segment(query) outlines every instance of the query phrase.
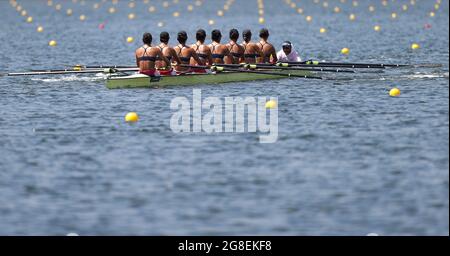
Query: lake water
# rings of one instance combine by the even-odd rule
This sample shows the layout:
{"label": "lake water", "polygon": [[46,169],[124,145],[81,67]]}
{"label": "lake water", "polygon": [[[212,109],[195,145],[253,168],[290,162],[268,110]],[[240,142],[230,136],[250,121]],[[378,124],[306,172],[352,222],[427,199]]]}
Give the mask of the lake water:
{"label": "lake water", "polygon": [[[251,28],[256,36],[262,25],[270,29],[272,42],[278,47],[285,40],[292,40],[304,59],[351,62],[394,63],[442,63],[443,68],[390,69],[382,73],[355,74],[353,80],[333,80],[345,75],[322,74],[330,80],[289,79],[285,80],[151,89],[108,90],[101,76],[79,75],[34,77],[0,77],[0,235],[64,235],[71,232],[86,235],[365,235],[369,233],[384,235],[449,235],[449,2],[444,0],[435,11],[435,1],[387,1],[387,7],[380,1],[359,1],[356,7],[349,1],[329,1],[326,9],[323,0],[316,4],[312,0],[294,1],[304,12],[303,16],[283,0],[264,0],[265,25],[258,24],[257,0],[236,0],[222,18],[216,15],[226,1],[204,1],[200,7],[193,1],[181,0],[164,8],[162,1],[135,1],[135,8],[128,7],[129,1],[120,0],[116,6],[109,1],[70,1],[54,0],[50,7],[45,0],[17,0],[34,20],[31,24],[6,0],[0,0],[0,73],[45,68],[62,68],[76,64],[134,65],[134,52],[144,31],[153,32],[155,40],[160,31],[167,30],[175,40],[177,30],[184,29],[189,33],[191,43],[197,28],[229,30]],[[169,107],[172,98],[183,96],[192,98],[193,89],[201,89],[204,97],[269,96],[278,97],[279,137],[275,144],[260,144],[256,133],[228,134],[174,134],[168,125],[173,112]],[[133,125],[124,122],[125,113],[136,110],[141,120]],[[397,86],[402,92],[401,97],[389,97],[389,90]],[[343,47],[351,49],[348,57],[340,54]],[[420,50],[410,50],[411,43],[420,43]],[[137,39],[131,44],[125,43],[128,35]],[[48,47],[49,40],[57,40],[57,47]],[[38,25],[44,26],[44,33],[35,32]],[[116,7],[116,13],[110,15],[108,8]],[[88,18],[83,22],[78,19],[81,13]],[[157,9],[152,14],[147,9],[152,5]],[[73,16],[65,15],[68,8],[73,10]],[[130,12],[135,14],[135,20],[127,19]],[[356,15],[355,22],[348,19],[351,13]],[[374,32],[374,25],[379,25],[382,31]],[[187,5],[193,5],[193,12],[187,12]],[[327,33],[318,33],[321,27],[327,28]],[[313,18],[311,22],[306,21],[307,14]],[[171,16],[178,10],[180,17]],[[105,24],[103,31],[97,26]]]}

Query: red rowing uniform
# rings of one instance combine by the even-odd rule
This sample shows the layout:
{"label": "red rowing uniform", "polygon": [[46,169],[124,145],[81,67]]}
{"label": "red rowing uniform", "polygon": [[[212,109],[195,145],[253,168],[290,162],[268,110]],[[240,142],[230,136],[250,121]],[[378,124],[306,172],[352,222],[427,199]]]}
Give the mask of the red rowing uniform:
{"label": "red rowing uniform", "polygon": [[160,72],[159,71],[154,69],[149,69],[151,70],[146,70],[140,71],[140,74],[143,74],[149,76],[160,76]]}

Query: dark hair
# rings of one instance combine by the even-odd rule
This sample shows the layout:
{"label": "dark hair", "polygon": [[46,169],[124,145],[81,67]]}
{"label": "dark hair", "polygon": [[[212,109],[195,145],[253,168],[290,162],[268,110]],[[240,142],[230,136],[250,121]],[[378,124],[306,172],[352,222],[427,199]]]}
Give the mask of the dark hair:
{"label": "dark hair", "polygon": [[269,36],[270,35],[268,29],[264,28],[262,29],[261,29],[259,34],[260,38],[267,39]]}
{"label": "dark hair", "polygon": [[243,39],[246,41],[250,41],[252,36],[252,34],[251,30],[246,29],[246,30],[243,31]]}
{"label": "dark hair", "polygon": [[168,43],[170,38],[170,37],[169,33],[164,31],[165,32],[161,32],[160,35],[160,42],[164,43]]}
{"label": "dark hair", "polygon": [[182,44],[186,43],[186,42],[188,38],[187,33],[184,31],[180,31],[177,36],[177,38],[178,42]]}
{"label": "dark hair", "polygon": [[148,33],[144,33],[143,38],[143,43],[149,45],[152,43],[152,36],[151,34],[147,32]]}
{"label": "dark hair", "polygon": [[212,31],[211,35],[211,39],[216,42],[219,42],[221,40],[222,36],[221,32],[219,32],[221,31],[216,29]]}
{"label": "dark hair", "polygon": [[198,29],[200,30],[197,30],[196,35],[196,40],[199,41],[204,42],[206,38],[206,31],[202,29]]}
{"label": "dark hair", "polygon": [[231,29],[229,35],[230,39],[237,41],[239,38],[239,33],[237,29]]}

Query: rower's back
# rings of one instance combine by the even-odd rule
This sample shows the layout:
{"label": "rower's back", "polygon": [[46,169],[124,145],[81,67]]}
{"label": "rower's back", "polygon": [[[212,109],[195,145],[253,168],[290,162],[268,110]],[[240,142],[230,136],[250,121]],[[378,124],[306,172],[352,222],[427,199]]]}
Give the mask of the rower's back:
{"label": "rower's back", "polygon": [[[196,33],[196,38],[197,42],[195,44],[191,45],[191,48],[193,48],[198,56],[202,61],[204,64],[208,65],[212,65],[213,63],[211,49],[206,45],[204,43],[206,39],[206,31],[202,29],[199,29]],[[191,65],[200,65],[199,63],[192,58],[191,61]]]}
{"label": "rower's back", "polygon": [[229,38],[230,36],[230,41],[227,45],[228,48],[230,52],[232,65],[233,64],[239,64],[245,61],[244,58],[244,53],[245,51],[243,46],[238,44],[237,42],[239,39],[239,33],[237,29],[231,29],[230,31]]}
{"label": "rower's back", "polygon": [[145,33],[143,37],[143,41],[144,45],[135,51],[136,63],[139,68],[140,72],[144,71],[153,70],[155,69],[155,63],[161,52],[158,48],[154,47],[151,46],[152,41],[152,37],[150,33]]}
{"label": "rower's back", "polygon": [[213,30],[211,34],[211,38],[213,42],[209,45],[209,47],[211,51],[211,55],[213,63],[218,64],[222,64],[226,63],[227,64],[232,64],[231,59],[230,52],[227,46],[220,43],[222,38],[222,33],[218,30]]}
{"label": "rower's back", "polygon": [[244,59],[245,63],[255,64],[256,63],[261,63],[263,58],[263,54],[260,48],[255,43],[251,42],[252,36],[252,34],[250,30],[244,30],[243,35],[244,43],[243,41],[242,45],[244,49]]}
{"label": "rower's back", "polygon": [[262,62],[265,63],[276,63],[277,61],[277,53],[274,46],[270,43],[269,44],[268,39],[270,35],[268,29],[262,28],[259,35],[260,37],[260,42],[256,45],[259,47],[263,54]]}

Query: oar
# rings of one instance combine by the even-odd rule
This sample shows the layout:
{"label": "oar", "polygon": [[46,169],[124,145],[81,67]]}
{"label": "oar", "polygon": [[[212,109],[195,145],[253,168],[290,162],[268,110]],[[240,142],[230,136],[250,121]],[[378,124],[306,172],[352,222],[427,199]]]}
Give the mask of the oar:
{"label": "oar", "polygon": [[353,70],[349,70],[333,69],[315,68],[311,68],[291,67],[286,67],[272,66],[266,65],[252,64],[248,64],[243,66],[244,68],[251,69],[262,69],[281,70],[298,70],[305,71],[324,72],[344,73],[357,73]]}
{"label": "oar", "polygon": [[96,73],[108,73],[106,74],[120,72],[133,71],[137,71],[140,69],[136,68],[116,68],[118,69],[110,68],[104,68],[106,69],[102,69],[80,70],[59,70],[37,71],[26,72],[8,73],[4,75],[11,76],[21,76],[42,75],[49,75],[68,74],[75,74]]}
{"label": "oar", "polygon": [[361,68],[414,68],[421,68],[419,67],[428,68],[433,68],[442,67],[442,64],[388,64],[366,63],[350,63],[328,62],[323,62],[308,60],[309,61],[299,62],[284,62],[277,64],[282,66],[285,65],[308,65],[328,67],[338,67]]}

